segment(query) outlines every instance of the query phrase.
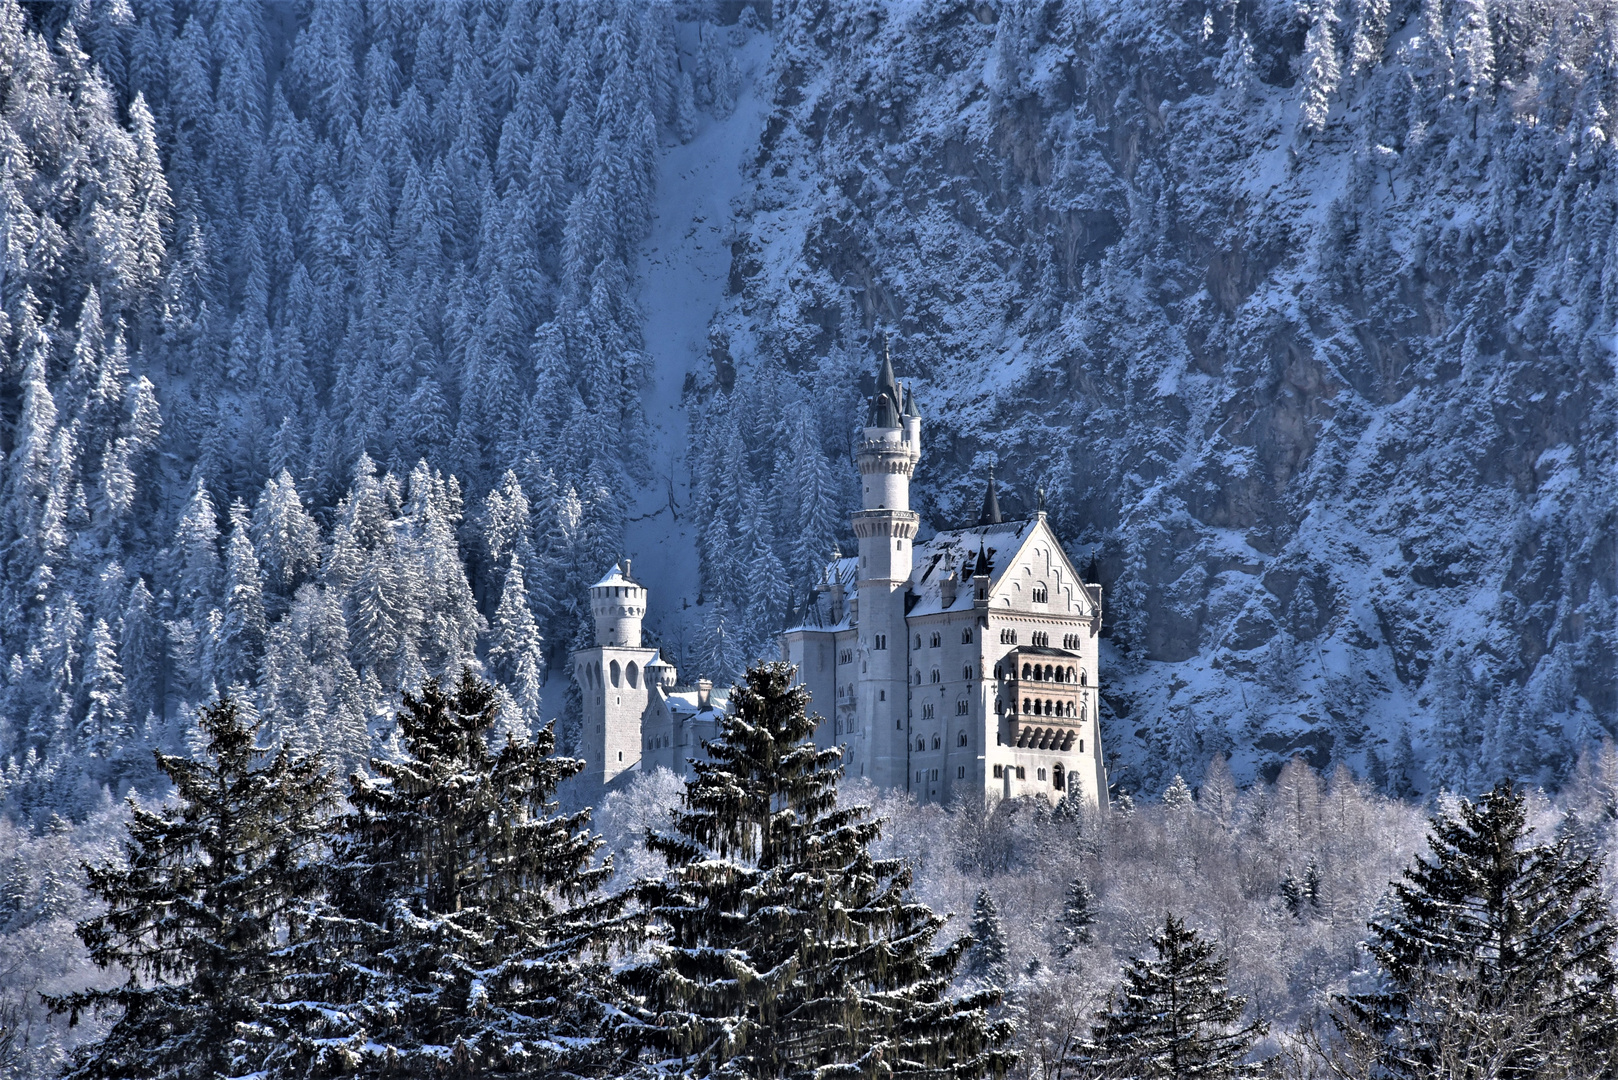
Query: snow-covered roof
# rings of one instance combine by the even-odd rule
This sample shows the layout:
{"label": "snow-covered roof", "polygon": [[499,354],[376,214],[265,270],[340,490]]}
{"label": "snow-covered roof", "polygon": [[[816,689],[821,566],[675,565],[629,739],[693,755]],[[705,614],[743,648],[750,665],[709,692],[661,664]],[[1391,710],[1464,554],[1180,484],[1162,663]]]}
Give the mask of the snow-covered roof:
{"label": "snow-covered roof", "polygon": [[[958,609],[970,610],[974,605],[971,581],[981,551],[990,564],[990,589],[994,587],[1032,533],[1039,517],[941,532],[915,548],[910,590],[918,597],[909,614],[913,616]],[[956,577],[956,593],[952,604],[944,604],[943,584],[952,572]]]}
{"label": "snow-covered roof", "polygon": [[[851,628],[849,599],[853,596],[858,570],[858,557],[841,557],[827,564],[820,588],[799,615],[797,622],[782,632],[805,630],[832,632]],[[832,619],[829,589],[834,584],[840,584],[845,589],[845,599],[837,619]]]}
{"label": "snow-covered roof", "polygon": [[615,563],[607,573],[591,587],[595,588],[615,586],[640,587],[639,585],[624,575],[622,563]]}
{"label": "snow-covered roof", "polygon": [[[677,716],[691,716],[704,712],[698,705],[698,691],[694,688],[676,689],[668,695],[667,702],[669,710]],[[716,686],[710,691],[708,712],[723,713],[728,706],[729,688],[721,688]]]}

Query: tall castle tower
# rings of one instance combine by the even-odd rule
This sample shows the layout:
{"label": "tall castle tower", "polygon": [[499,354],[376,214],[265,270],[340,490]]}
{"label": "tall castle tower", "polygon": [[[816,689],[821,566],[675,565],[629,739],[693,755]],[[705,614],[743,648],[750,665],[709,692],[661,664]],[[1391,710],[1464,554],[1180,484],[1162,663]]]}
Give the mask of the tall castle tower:
{"label": "tall castle tower", "polygon": [[638,768],[642,754],[644,718],[655,700],[655,691],[672,682],[673,670],[658,662],[658,650],[641,647],[641,626],[646,610],[647,590],[631,578],[628,559],[614,567],[589,590],[597,645],[573,653],[574,676],[580,687],[583,700],[583,726],[579,749],[588,766],[584,775],[593,783],[607,785],[621,773]]}
{"label": "tall castle tower", "polygon": [[860,547],[856,581],[858,612],[857,675],[858,715],[863,718],[898,717],[891,730],[886,722],[876,723],[855,742],[866,752],[860,771],[880,786],[904,787],[908,766],[908,728],[905,720],[909,678],[905,600],[913,565],[913,545],[920,519],[909,507],[909,485],[920,456],[920,417],[913,401],[895,379],[890,357],[885,354],[867,423],[855,455],[862,488],[862,509],[853,515],[852,526]]}

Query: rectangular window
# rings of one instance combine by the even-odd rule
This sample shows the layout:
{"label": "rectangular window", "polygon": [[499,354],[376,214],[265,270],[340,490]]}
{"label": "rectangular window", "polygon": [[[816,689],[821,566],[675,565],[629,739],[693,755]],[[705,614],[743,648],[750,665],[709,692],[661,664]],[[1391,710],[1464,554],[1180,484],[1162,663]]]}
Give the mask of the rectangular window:
{"label": "rectangular window", "polygon": [[933,781],[937,781],[939,778],[939,770],[935,768],[930,771],[930,779]]}
{"label": "rectangular window", "polygon": [[957,779],[965,779],[965,766],[958,766],[957,773]]}
{"label": "rectangular window", "polygon": [[1084,753],[1084,740],[1081,738],[1079,741],[1079,751],[1081,754]]}

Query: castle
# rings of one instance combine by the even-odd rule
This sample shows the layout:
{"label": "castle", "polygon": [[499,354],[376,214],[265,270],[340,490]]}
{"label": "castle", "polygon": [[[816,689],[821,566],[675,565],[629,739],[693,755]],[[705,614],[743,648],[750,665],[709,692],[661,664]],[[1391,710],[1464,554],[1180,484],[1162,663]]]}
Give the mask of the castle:
{"label": "castle", "polygon": [[[909,507],[909,486],[921,452],[921,416],[885,358],[856,456],[863,502],[851,521],[860,553],[829,563],[813,601],[782,637],[783,657],[796,665],[816,711],[826,718],[814,736],[821,746],[842,745],[846,773],[938,803],[1027,796],[1104,806],[1108,790],[1098,722],[1098,635],[1101,624],[1101,586],[1082,582],[1041,509],[1024,520],[1002,521],[992,476],[976,526],[942,532],[917,545],[919,518]],[[585,701],[581,749],[591,781],[607,785],[630,770],[668,767],[681,775],[716,731],[725,696],[705,680],[679,690],[674,669],[640,641],[647,589],[631,579],[627,560],[590,589],[597,645],[573,653],[573,671]]]}

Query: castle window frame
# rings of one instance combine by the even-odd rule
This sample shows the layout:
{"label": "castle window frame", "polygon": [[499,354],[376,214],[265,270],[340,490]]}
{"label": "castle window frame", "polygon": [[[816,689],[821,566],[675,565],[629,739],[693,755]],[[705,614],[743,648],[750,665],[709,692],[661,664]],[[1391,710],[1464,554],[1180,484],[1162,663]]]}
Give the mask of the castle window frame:
{"label": "castle window frame", "polygon": [[1004,779],[1004,766],[1001,764],[995,764],[993,767],[993,778],[998,779]]}
{"label": "castle window frame", "polygon": [[941,682],[941,674],[938,668],[934,668],[931,672],[930,681],[935,684]]}
{"label": "castle window frame", "polygon": [[1044,781],[1047,779],[1047,770],[1042,767],[1037,769],[1037,780]]}
{"label": "castle window frame", "polygon": [[936,750],[941,749],[942,745],[940,736],[935,733],[932,737],[932,749]]}
{"label": "castle window frame", "polygon": [[969,664],[964,666],[963,667],[963,679],[970,681],[973,676],[973,667]]}
{"label": "castle window frame", "polygon": [[914,648],[918,650],[922,647],[921,641],[921,637],[918,633],[914,639]]}
{"label": "castle window frame", "polygon": [[852,649],[844,649],[839,652],[838,662],[840,665],[845,664],[849,664],[853,662],[854,654]]}
{"label": "castle window frame", "polygon": [[1049,647],[1049,633],[1041,631],[1035,631],[1031,637],[1031,642],[1034,647]]}
{"label": "castle window frame", "polygon": [[1021,780],[1026,780],[1026,767],[1019,765],[1015,767],[1016,779]]}
{"label": "castle window frame", "polygon": [[957,780],[965,780],[965,766],[963,765],[957,767]]}
{"label": "castle window frame", "polygon": [[1049,602],[1049,593],[1048,586],[1042,582],[1032,587],[1031,597],[1032,603],[1044,604]]}
{"label": "castle window frame", "polygon": [[973,641],[973,631],[971,627],[966,627],[962,629],[961,640],[961,644],[971,644]]}
{"label": "castle window frame", "polygon": [[937,648],[941,647],[941,635],[937,632],[933,632],[930,637],[930,643],[929,647],[933,648]]}
{"label": "castle window frame", "polygon": [[929,702],[922,705],[922,719],[929,720],[934,718],[934,704]]}
{"label": "castle window frame", "polygon": [[1000,640],[1001,644],[1017,645],[1018,641],[1017,630],[1010,628],[1003,628],[1001,631]]}
{"label": "castle window frame", "polygon": [[1052,785],[1055,790],[1065,790],[1065,773],[1062,764],[1058,762],[1052,766]]}
{"label": "castle window frame", "polygon": [[968,734],[965,729],[961,729],[958,733],[957,745],[961,747],[966,747],[968,744]]}
{"label": "castle window frame", "polygon": [[[969,714],[969,704],[968,700],[963,698],[957,701],[956,706],[956,715],[961,717]],[[965,745],[963,742],[961,745]]]}
{"label": "castle window frame", "polygon": [[887,635],[883,634],[875,634],[873,649],[879,651],[885,651],[887,648]]}

